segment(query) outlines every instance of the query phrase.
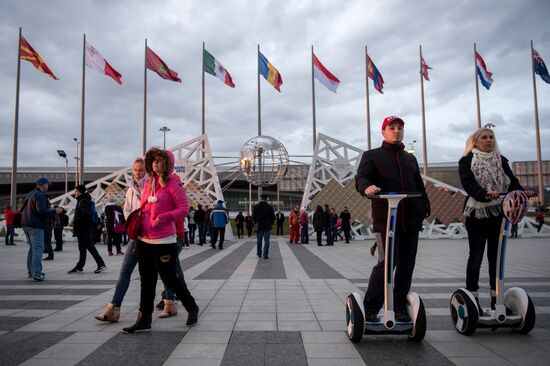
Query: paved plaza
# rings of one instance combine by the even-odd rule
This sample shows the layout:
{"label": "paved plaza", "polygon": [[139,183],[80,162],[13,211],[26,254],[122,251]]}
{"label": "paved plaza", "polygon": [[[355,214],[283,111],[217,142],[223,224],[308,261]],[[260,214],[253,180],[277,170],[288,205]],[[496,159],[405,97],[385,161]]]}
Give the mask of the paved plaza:
{"label": "paved plaza", "polygon": [[[281,237],[274,237],[269,260],[257,259],[254,239],[228,241],[222,251],[194,245],[180,255],[188,284],[201,309],[199,323],[191,328],[185,326],[186,314],[182,306],[177,317],[158,319],[158,310],[154,315],[152,332],[124,335],[119,331],[135,321],[139,299],[139,277],[137,269],[123,304],[120,322],[112,324],[100,323],[92,317],[100,313],[112,297],[122,258],[106,256],[106,246],[97,245],[110,269],[94,275],[95,264],[89,255],[84,274],[67,275],[67,271],[77,262],[78,253],[74,242],[66,243],[64,251],[56,254],[55,260],[43,262],[46,281],[38,283],[27,279],[26,260],[27,244],[20,240],[15,247],[0,245],[0,365],[175,365],[211,366],[224,365],[310,365],[315,366],[407,364],[432,365],[546,365],[550,356],[550,238],[510,240],[506,265],[507,285],[522,286],[533,299],[537,314],[536,328],[528,335],[519,335],[508,329],[491,330],[481,329],[469,337],[458,334],[450,322],[448,303],[452,292],[463,285],[467,252],[467,240],[424,240],[420,242],[413,288],[423,299],[428,317],[428,331],[424,342],[412,343],[404,336],[365,336],[359,344],[350,343],[345,333],[345,298],[352,291],[364,292],[375,260],[369,253],[370,241],[354,241],[350,246],[338,241],[333,248],[314,245],[292,245]],[[487,271],[485,263],[482,269],[481,303],[488,304]]]}

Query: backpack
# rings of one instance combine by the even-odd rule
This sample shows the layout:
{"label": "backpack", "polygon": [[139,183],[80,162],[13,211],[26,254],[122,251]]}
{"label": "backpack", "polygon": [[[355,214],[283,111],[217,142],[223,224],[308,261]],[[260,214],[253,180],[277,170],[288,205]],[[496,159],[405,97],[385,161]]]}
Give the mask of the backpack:
{"label": "backpack", "polygon": [[99,223],[99,216],[97,212],[95,203],[92,199],[90,202],[90,207],[91,219],[92,223],[97,224]]}

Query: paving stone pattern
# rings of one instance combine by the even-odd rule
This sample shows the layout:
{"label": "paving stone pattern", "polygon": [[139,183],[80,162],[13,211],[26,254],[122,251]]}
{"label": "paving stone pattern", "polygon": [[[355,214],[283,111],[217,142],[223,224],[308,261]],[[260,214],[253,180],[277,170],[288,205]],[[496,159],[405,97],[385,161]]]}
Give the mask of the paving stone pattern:
{"label": "paving stone pattern", "polygon": [[[377,365],[509,365],[546,364],[550,356],[550,252],[547,239],[509,241],[506,268],[506,286],[518,286],[527,290],[534,303],[537,314],[536,328],[528,335],[519,335],[508,329],[481,329],[468,338],[455,332],[449,317],[449,300],[453,291],[463,286],[467,255],[467,242],[463,240],[424,240],[420,242],[412,289],[422,297],[426,309],[428,328],[425,340],[419,343],[409,341],[406,336],[366,336],[357,344],[351,343],[345,333],[345,299],[352,290],[363,293],[376,258],[369,254],[369,241],[355,241],[348,245],[337,242],[334,247],[319,247],[315,245],[289,245],[287,238],[273,236],[271,241],[270,260],[256,258],[255,241],[248,239],[228,241],[221,250],[195,245],[182,251],[180,258],[188,285],[201,310],[199,323],[191,328],[185,326],[186,312],[180,305],[177,317],[158,319],[159,311],[153,314],[152,331],[128,335],[119,331],[135,322],[139,301],[139,273],[135,271],[121,310],[119,323],[102,323],[94,319],[111,299],[123,257],[106,255],[106,246],[97,245],[109,268],[106,272],[95,274],[89,269],[83,274],[67,275],[78,256],[76,243],[68,242],[54,260],[43,263],[46,280],[41,282],[28,281],[26,267],[27,244],[18,240],[13,247],[0,244],[0,365],[148,365],[183,365],[204,366],[237,365]],[[487,266],[483,262],[480,295],[482,304],[489,304]],[[164,288],[158,284],[157,295]]]}

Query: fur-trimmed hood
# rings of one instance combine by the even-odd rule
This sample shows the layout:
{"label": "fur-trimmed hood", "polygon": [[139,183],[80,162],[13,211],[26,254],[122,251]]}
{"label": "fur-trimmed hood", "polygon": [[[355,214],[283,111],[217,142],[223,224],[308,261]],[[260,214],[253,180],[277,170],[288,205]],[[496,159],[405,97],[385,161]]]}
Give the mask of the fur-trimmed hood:
{"label": "fur-trimmed hood", "polygon": [[145,162],[145,168],[148,176],[152,178],[158,175],[153,171],[153,162],[159,157],[163,163],[163,170],[159,177],[160,185],[165,185],[169,177],[173,174],[175,158],[172,152],[168,150],[162,150],[158,148],[154,147],[148,150],[144,158]]}

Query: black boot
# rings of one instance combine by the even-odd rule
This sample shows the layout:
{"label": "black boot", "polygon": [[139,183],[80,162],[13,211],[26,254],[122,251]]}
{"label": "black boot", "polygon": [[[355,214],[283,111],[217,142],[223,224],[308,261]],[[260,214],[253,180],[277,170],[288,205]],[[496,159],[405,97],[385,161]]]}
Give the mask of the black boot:
{"label": "black boot", "polygon": [[149,314],[145,314],[139,311],[137,319],[135,324],[129,327],[121,329],[123,333],[130,333],[147,331],[151,329],[152,316],[149,312]]}
{"label": "black boot", "polygon": [[188,317],[186,323],[187,326],[191,326],[195,325],[198,321],[199,310],[198,305],[195,310],[191,311],[188,312]]}

